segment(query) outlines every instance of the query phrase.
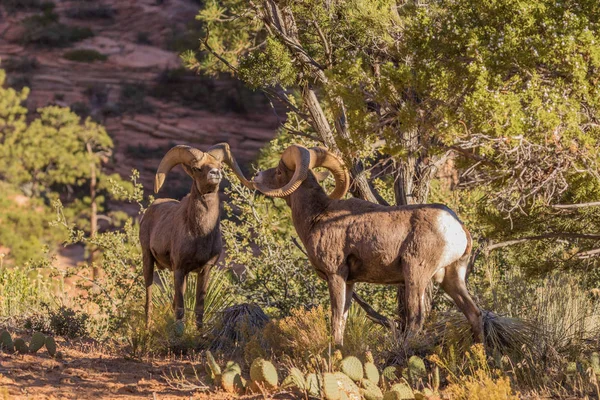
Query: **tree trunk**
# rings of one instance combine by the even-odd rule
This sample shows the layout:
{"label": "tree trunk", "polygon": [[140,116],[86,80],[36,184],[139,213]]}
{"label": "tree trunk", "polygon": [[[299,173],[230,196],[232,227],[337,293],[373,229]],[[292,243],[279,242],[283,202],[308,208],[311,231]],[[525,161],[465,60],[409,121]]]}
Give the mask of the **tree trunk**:
{"label": "tree trunk", "polygon": [[[400,206],[414,204],[423,204],[427,203],[431,181],[435,176],[439,167],[446,161],[448,154],[436,158],[432,157],[427,158],[419,154],[419,140],[420,134],[417,128],[413,131],[403,132],[401,135],[401,139],[408,154],[405,158],[398,161],[398,166],[395,172],[394,189],[396,204]],[[404,285],[399,285],[397,291],[398,313],[402,330],[405,325],[405,289]],[[425,292],[424,307],[424,319],[428,316],[431,311],[434,291],[433,281],[430,281]]]}
{"label": "tree trunk", "polygon": [[[95,238],[98,229],[97,202],[97,178],[96,165],[93,160],[90,163],[90,197],[91,201],[90,224],[90,239]],[[92,279],[96,279],[98,276],[98,268],[93,264],[97,258],[97,247],[92,243],[89,250],[90,252],[88,262],[93,265],[92,270]],[[93,156],[93,152],[89,142],[86,146],[90,158]]]}
{"label": "tree trunk", "polygon": [[[350,166],[349,170],[353,180],[353,194],[357,197],[374,203],[378,203],[378,199],[369,183],[362,167],[362,163],[358,159],[351,157],[344,157],[345,155],[340,149],[318,99],[313,89],[306,83],[303,88],[302,94],[305,106],[307,107],[311,118],[311,124],[328,148],[333,150],[344,158],[346,163]],[[339,111],[340,116],[336,120],[336,130],[341,141],[348,142],[350,139],[345,122],[345,112]],[[338,105],[343,109],[343,103]]]}

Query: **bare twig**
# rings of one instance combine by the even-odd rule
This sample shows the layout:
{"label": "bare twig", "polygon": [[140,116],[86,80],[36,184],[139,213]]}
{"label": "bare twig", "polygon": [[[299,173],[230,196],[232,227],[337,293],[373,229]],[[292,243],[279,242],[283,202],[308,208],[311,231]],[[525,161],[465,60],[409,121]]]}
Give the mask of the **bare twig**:
{"label": "bare twig", "polygon": [[600,206],[600,202],[587,202],[589,203],[569,204],[558,204],[552,205],[552,208],[559,209],[576,209],[590,207],[596,207]]}

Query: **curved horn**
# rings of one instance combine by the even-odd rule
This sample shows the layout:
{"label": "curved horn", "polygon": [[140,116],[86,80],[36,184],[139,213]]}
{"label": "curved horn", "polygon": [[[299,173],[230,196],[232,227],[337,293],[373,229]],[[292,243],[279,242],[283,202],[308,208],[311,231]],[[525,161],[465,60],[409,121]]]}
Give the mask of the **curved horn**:
{"label": "curved horn", "polygon": [[183,145],[179,145],[170,149],[163,158],[160,163],[155,176],[155,183],[154,190],[156,194],[159,191],[163,184],[167,173],[175,166],[182,163],[188,165],[195,161],[201,161],[205,154],[201,151],[192,147]]}
{"label": "curved horn", "polygon": [[317,167],[323,167],[331,171],[336,183],[334,191],[328,196],[333,199],[340,199],[346,194],[349,188],[350,181],[348,173],[341,159],[326,149],[321,147],[314,147],[309,150],[314,161],[313,162],[312,168]]}
{"label": "curved horn", "polygon": [[209,154],[219,161],[224,162],[229,166],[240,181],[243,185],[250,189],[255,189],[252,183],[246,179],[235,159],[231,153],[229,143],[220,143],[213,146],[207,150],[208,155]]}
{"label": "curved horn", "polygon": [[276,197],[286,197],[295,191],[308,176],[308,172],[311,167],[311,153],[305,147],[297,145],[291,145],[281,154],[281,162],[289,169],[294,170],[294,173],[290,181],[284,186],[280,188],[271,188],[259,182],[253,182],[255,188],[267,196]]}

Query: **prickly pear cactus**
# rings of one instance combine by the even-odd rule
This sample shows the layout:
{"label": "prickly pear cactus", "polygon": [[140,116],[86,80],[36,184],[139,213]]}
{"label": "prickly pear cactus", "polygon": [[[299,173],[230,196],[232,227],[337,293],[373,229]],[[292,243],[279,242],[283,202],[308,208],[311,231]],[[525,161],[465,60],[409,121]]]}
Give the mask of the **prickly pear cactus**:
{"label": "prickly pear cactus", "polygon": [[214,384],[218,385],[220,382],[221,374],[222,374],[221,370],[219,366],[216,362],[211,352],[207,350],[205,354],[207,360],[205,365],[205,369],[208,376],[213,382]]}
{"label": "prickly pear cactus", "polygon": [[301,371],[296,367],[291,368],[288,376],[283,380],[282,384],[282,388],[293,389],[297,389],[301,391],[306,390],[306,382],[304,376]]}
{"label": "prickly pear cactus", "polygon": [[358,382],[363,379],[364,375],[363,370],[363,366],[360,360],[356,357],[352,356],[347,356],[340,362],[339,367],[340,371],[342,372],[354,381]]}
{"label": "prickly pear cactus", "polygon": [[321,393],[318,375],[314,373],[308,373],[305,378],[306,386],[306,390],[309,396],[314,397],[321,397]]}
{"label": "prickly pear cactus", "polygon": [[392,386],[389,391],[385,393],[383,400],[408,400],[415,399],[414,393],[410,387],[407,383],[397,383]]}
{"label": "prickly pear cactus", "polygon": [[383,370],[381,378],[382,384],[383,386],[388,385],[388,386],[392,383],[398,381],[400,372],[398,367],[396,366],[388,366]]}
{"label": "prickly pear cactus", "polygon": [[436,392],[439,390],[440,384],[440,376],[439,367],[436,365],[433,370],[433,374],[432,385],[433,391]]}
{"label": "prickly pear cactus", "polygon": [[234,370],[241,374],[242,370],[239,364],[233,361],[228,361],[226,364],[225,368],[226,372],[228,370]]}
{"label": "prickly pear cactus", "polygon": [[365,400],[383,400],[383,394],[381,390],[377,385],[377,384],[368,379],[363,379],[361,382],[362,388],[360,389],[360,393]]}
{"label": "prickly pear cactus", "polygon": [[372,362],[367,361],[364,365],[364,377],[368,380],[372,382],[377,385],[378,384],[380,379],[380,375],[379,371],[374,363]]}
{"label": "prickly pear cactus", "polygon": [[240,372],[235,369],[226,369],[222,374],[220,379],[222,388],[229,393],[235,393],[239,394],[243,393],[245,389],[246,383]]}
{"label": "prickly pear cactus", "polygon": [[56,355],[57,346],[54,338],[50,336],[47,336],[45,342],[45,346],[50,356],[53,357]]}
{"label": "prickly pear cactus", "polygon": [[337,367],[341,361],[342,361],[343,357],[341,350],[337,349],[336,349],[332,355],[331,360],[332,365],[335,367]]}
{"label": "prickly pear cactus", "polygon": [[15,350],[20,353],[23,354],[27,353],[29,352],[29,348],[27,344],[24,339],[20,338],[16,339],[15,338],[14,344]]}
{"label": "prickly pear cactus", "polygon": [[268,361],[261,358],[256,358],[253,362],[250,369],[250,375],[252,382],[259,383],[263,386],[268,389],[275,389],[278,385],[278,376],[277,371],[272,363]]}
{"label": "prickly pear cactus", "polygon": [[0,346],[3,350],[11,352],[14,351],[14,344],[11,336],[9,332],[5,330],[3,330],[0,334]]}
{"label": "prickly pear cactus", "polygon": [[39,332],[35,332],[32,337],[29,347],[31,353],[35,353],[41,349],[45,344],[46,340],[46,336],[43,334]]}
{"label": "prickly pear cactus", "polygon": [[339,385],[342,398],[347,398],[351,400],[361,400],[360,390],[358,387],[348,376],[341,372],[336,372],[334,374],[338,380],[338,385]]}
{"label": "prickly pear cactus", "polygon": [[322,389],[323,395],[325,400],[340,400],[341,398],[340,388],[338,384],[338,380],[333,373],[323,373],[323,385]]}
{"label": "prickly pear cactus", "polygon": [[427,375],[426,368],[424,362],[420,357],[416,356],[411,356],[408,361],[408,374],[411,382],[414,386],[420,379],[424,379]]}
{"label": "prickly pear cactus", "polygon": [[593,352],[590,357],[590,361],[591,367],[593,371],[596,375],[600,374],[600,354],[597,352]]}

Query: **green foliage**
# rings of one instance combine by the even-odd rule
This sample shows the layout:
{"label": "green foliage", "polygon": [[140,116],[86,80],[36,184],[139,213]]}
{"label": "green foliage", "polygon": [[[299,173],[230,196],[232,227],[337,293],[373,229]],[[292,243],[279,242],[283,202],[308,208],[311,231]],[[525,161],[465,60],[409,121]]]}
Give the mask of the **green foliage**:
{"label": "green foliage", "polygon": [[82,4],[66,10],[66,15],[68,18],[81,19],[85,20],[90,19],[106,19],[110,20],[113,19],[116,13],[116,10],[109,6],[103,5],[92,5]]}
{"label": "green foliage", "polygon": [[123,84],[121,87],[121,91],[119,96],[118,107],[121,112],[147,114],[153,112],[153,106],[147,102],[145,98],[148,94],[148,90],[144,84]]}
{"label": "green foliage", "polygon": [[285,46],[276,40],[269,37],[264,44],[248,54],[245,58],[240,61],[240,77],[252,88],[270,87],[278,86],[287,87],[293,85],[296,74],[292,62],[292,56]]}
{"label": "green foliage", "polygon": [[94,36],[94,33],[89,28],[85,27],[70,26],[60,23],[58,16],[50,9],[46,9],[42,15],[36,15],[25,18],[22,22],[25,28],[25,32],[21,40],[25,44],[33,44],[41,46],[56,47],[64,47],[81,40]]}
{"label": "green foliage", "polygon": [[87,62],[104,61],[108,59],[107,56],[95,50],[87,49],[75,49],[64,53],[63,57],[68,60],[80,62]]}
{"label": "green foliage", "polygon": [[62,305],[57,308],[51,307],[47,304],[42,304],[41,310],[26,319],[23,326],[27,329],[69,338],[81,338],[87,336],[87,323],[90,317],[87,313],[75,310],[73,308]]}

